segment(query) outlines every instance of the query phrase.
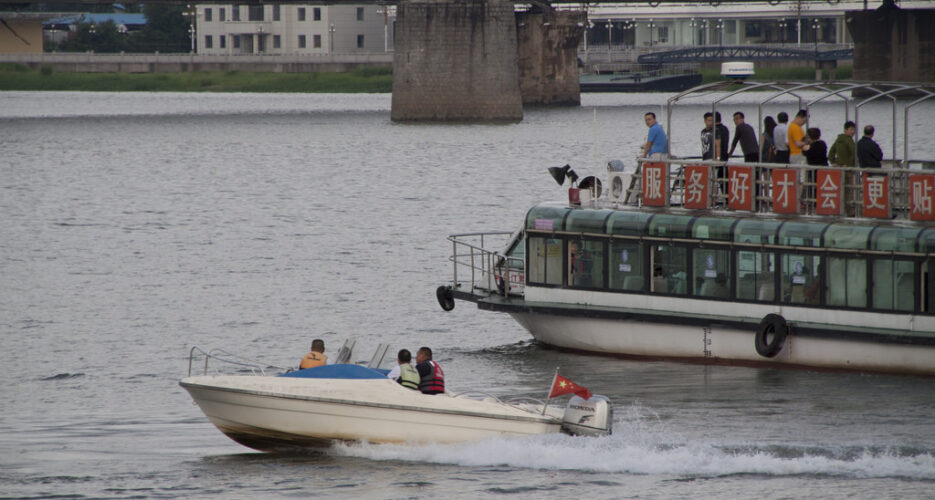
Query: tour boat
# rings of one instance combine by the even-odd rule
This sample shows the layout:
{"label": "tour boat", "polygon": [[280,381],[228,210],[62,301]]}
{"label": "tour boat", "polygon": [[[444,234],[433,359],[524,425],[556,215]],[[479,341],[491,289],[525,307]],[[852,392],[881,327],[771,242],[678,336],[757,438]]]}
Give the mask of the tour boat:
{"label": "tour boat", "polygon": [[[476,303],[479,309],[507,313],[542,343],[564,349],[635,358],[725,364],[935,375],[935,174],[929,161],[892,160],[874,169],[679,159],[653,160],[643,158],[630,171],[611,161],[605,182],[590,176],[570,189],[568,201],[540,204],[529,209],[518,231],[450,235],[453,245],[451,281],[439,287],[436,295],[442,308],[450,311],[457,299]],[[779,95],[801,95],[802,90],[820,90],[809,102],[799,102],[801,110],[829,97],[844,99],[845,120],[866,101],[911,91],[914,101],[902,101],[906,124],[914,106],[935,96],[935,86],[899,84],[816,84],[727,82],[700,87],[669,99],[666,124],[671,123],[673,106],[690,95],[701,95],[715,109],[737,93],[760,89],[764,104]],[[559,183],[578,176],[567,166],[549,169]],[[842,98],[848,90],[867,97],[860,101]],[[909,138],[905,137],[905,159],[909,151]],[[763,123],[763,104],[757,123]]]}
{"label": "tour boat", "polygon": [[473,394],[446,393],[429,395],[403,387],[378,370],[352,364],[336,364],[289,372],[274,376],[261,374],[241,375],[192,375],[179,381],[212,423],[231,439],[248,447],[263,451],[326,447],[336,442],[403,443],[452,443],[504,436],[522,436],[563,432],[578,435],[602,435],[611,433],[612,410],[606,397],[592,394],[587,400],[575,394],[564,409],[527,398],[504,402],[492,396],[477,397]]}

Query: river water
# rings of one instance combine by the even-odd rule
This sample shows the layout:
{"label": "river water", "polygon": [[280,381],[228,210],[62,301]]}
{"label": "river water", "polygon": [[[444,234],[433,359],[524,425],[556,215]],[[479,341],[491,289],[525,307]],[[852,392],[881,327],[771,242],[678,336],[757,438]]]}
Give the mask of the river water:
{"label": "river water", "polygon": [[[0,389],[0,498],[270,498],[324,496],[342,498],[843,498],[930,498],[935,484],[935,381],[922,378],[638,362],[557,352],[538,345],[509,317],[461,303],[447,314],[435,303],[434,288],[450,277],[448,233],[516,229],[531,204],[563,195],[544,169],[569,162],[580,174],[600,173],[609,158],[633,159],[646,135],[642,112],[660,110],[667,96],[660,94],[585,95],[581,108],[529,108],[522,123],[489,125],[394,124],[389,120],[390,95],[60,93],[0,92],[0,371],[7,382]],[[574,438],[558,435],[441,446],[339,446],[321,453],[278,455],[256,453],[229,440],[212,426],[177,383],[187,372],[190,347],[222,348],[281,366],[296,365],[313,338],[321,336],[332,355],[346,338],[357,339],[357,359],[366,360],[379,342],[401,347],[432,346],[454,391],[478,390],[500,395],[544,396],[554,370],[614,401],[615,433],[607,438]],[[695,155],[704,100],[673,118],[676,154]],[[880,124],[877,139],[891,157],[890,108],[882,103],[861,109],[861,121]],[[812,117],[830,144],[844,119],[835,105],[814,107]],[[927,131],[935,124],[935,107],[913,110],[911,128]],[[912,157],[935,158],[935,143],[913,144]],[[756,117],[755,100],[730,105]],[[795,102],[780,101],[767,111],[794,110]]]}

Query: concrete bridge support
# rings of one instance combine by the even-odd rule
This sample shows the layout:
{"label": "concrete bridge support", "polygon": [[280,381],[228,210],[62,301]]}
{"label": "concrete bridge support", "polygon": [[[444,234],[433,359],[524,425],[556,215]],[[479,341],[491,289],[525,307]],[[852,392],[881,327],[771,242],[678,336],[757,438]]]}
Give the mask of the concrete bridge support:
{"label": "concrete bridge support", "polygon": [[855,45],[854,50],[853,79],[864,81],[935,82],[935,32],[932,28],[935,24],[935,9],[919,9],[905,10],[885,5],[877,10],[849,12],[846,17],[846,23]]}
{"label": "concrete bridge support", "polygon": [[391,118],[396,121],[520,121],[523,115],[520,88],[515,15],[512,0],[403,0],[398,4]]}
{"label": "concrete bridge support", "polygon": [[520,77],[520,88],[524,104],[545,105],[580,105],[579,72],[577,62],[577,49],[587,21],[585,12],[552,12],[542,13],[517,13],[517,25]]}

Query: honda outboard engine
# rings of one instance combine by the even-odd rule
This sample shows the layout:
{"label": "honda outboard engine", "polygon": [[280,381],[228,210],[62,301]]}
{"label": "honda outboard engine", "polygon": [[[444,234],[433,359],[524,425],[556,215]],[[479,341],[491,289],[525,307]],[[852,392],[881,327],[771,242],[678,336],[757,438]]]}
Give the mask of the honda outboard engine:
{"label": "honda outboard engine", "polygon": [[595,436],[610,435],[612,431],[613,414],[609,399],[601,395],[593,395],[586,400],[576,395],[571,397],[566,407],[563,417],[562,430],[567,433],[572,435]]}

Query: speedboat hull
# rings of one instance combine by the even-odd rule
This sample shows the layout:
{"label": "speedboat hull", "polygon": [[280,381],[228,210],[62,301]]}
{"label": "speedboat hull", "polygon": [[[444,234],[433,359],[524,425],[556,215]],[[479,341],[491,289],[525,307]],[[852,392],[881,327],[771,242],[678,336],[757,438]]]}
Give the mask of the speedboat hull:
{"label": "speedboat hull", "polygon": [[518,436],[560,432],[562,423],[556,408],[548,408],[546,415],[524,408],[495,401],[483,401],[447,395],[426,395],[403,387],[389,379],[373,380],[318,379],[256,376],[197,376],[185,378],[180,382],[214,425],[232,439],[246,446],[263,451],[272,451],[287,448],[325,447],[336,441],[363,441],[377,443],[447,443],[469,441],[498,436]]}

